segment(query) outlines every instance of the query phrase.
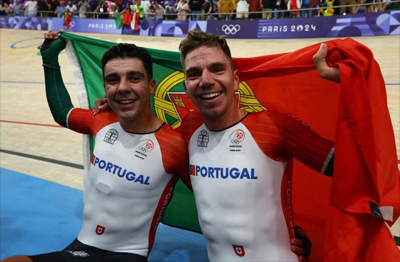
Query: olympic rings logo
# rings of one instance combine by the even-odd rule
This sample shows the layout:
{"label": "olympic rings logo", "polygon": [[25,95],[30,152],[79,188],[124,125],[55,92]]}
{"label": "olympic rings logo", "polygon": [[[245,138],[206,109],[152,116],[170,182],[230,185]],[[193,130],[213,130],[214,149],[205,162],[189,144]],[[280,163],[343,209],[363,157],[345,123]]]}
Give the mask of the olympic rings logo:
{"label": "olympic rings logo", "polygon": [[239,24],[234,25],[230,24],[228,25],[224,24],[222,27],[222,31],[227,35],[231,34],[233,35],[239,32],[241,28]]}

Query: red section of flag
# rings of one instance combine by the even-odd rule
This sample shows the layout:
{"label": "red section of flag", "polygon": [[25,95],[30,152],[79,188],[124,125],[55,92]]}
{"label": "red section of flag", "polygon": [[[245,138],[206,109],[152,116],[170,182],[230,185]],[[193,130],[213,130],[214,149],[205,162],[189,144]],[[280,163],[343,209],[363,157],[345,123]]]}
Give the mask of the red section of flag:
{"label": "red section of flag", "polygon": [[96,158],[97,157],[93,154],[91,161],[91,164],[94,165],[94,162]]}
{"label": "red section of flag", "polygon": [[327,41],[329,51],[327,59],[329,65],[340,67],[341,85],[319,78],[311,57],[317,52],[319,45],[314,45],[295,52],[261,57],[234,59],[235,67],[239,70],[241,79],[249,84],[259,101],[268,108],[285,112],[300,118],[325,137],[335,141],[335,151],[334,178],[325,177],[310,170],[294,160],[293,185],[294,223],[305,229],[314,245],[309,261],[400,261],[400,253],[384,220],[371,215],[370,201],[380,207],[385,206],[394,207],[393,221],[386,221],[390,225],[398,218],[400,211],[400,179],[393,130],[387,106],[385,85],[378,65],[368,48],[350,39]]}
{"label": "red section of flag", "polygon": [[64,14],[64,17],[63,26],[68,29],[69,29],[70,25],[71,15],[69,10],[67,8]]}

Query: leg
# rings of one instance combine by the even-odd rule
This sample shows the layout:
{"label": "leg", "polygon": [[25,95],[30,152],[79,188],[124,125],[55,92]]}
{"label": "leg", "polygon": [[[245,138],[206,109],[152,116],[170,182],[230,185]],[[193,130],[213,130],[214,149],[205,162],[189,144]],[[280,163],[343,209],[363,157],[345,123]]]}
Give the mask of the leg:
{"label": "leg", "polygon": [[32,262],[34,261],[29,258],[30,257],[24,256],[11,256],[13,257],[9,257],[2,260],[0,262]]}

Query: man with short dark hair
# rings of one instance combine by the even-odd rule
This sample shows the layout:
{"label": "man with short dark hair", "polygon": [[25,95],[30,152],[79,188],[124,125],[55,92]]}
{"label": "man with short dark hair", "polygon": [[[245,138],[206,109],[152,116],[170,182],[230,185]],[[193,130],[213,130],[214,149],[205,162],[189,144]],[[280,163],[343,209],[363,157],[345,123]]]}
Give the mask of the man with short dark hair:
{"label": "man with short dark hair", "polygon": [[62,80],[58,58],[58,54],[64,49],[66,42],[62,38],[52,42],[48,39],[58,38],[58,33],[48,33],[41,50],[45,75],[46,91],[49,107],[56,122],[65,127],[77,132],[95,136],[95,145],[84,196],[84,213],[81,231],[76,239],[62,251],[33,256],[17,256],[6,258],[4,262],[145,262],[152,248],[157,227],[166,206],[172,197],[174,187],[180,176],[190,188],[187,172],[187,152],[181,135],[152,114],[150,106],[150,93],[154,92],[155,86],[152,69],[152,57],[146,49],[130,44],[119,44],[110,48],[104,55],[101,62],[102,66],[105,94],[112,111],[94,115],[92,110],[74,108]]}

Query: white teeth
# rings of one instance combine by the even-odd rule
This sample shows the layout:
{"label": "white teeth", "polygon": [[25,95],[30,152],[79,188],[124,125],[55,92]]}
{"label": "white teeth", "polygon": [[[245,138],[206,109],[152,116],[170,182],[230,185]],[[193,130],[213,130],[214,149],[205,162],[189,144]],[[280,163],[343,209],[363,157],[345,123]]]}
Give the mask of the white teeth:
{"label": "white teeth", "polygon": [[219,92],[217,93],[213,93],[202,95],[201,97],[205,99],[217,97],[222,93]]}
{"label": "white teeth", "polygon": [[133,100],[122,100],[118,102],[121,104],[128,104],[133,102]]}

